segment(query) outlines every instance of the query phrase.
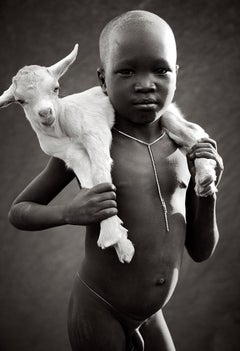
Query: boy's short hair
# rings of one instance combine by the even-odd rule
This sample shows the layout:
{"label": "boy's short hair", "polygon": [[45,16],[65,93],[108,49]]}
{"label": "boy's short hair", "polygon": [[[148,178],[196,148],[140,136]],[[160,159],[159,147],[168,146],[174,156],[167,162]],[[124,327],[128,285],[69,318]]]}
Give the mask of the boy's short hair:
{"label": "boy's short hair", "polygon": [[105,66],[108,61],[109,57],[112,34],[117,30],[123,29],[127,27],[131,23],[142,28],[146,24],[156,23],[156,21],[160,22],[171,29],[167,23],[161,18],[157,15],[153,13],[147,11],[141,10],[132,10],[134,11],[129,11],[122,14],[114,18],[109,22],[107,24],[103,29],[100,35],[99,44],[100,59],[103,67]]}

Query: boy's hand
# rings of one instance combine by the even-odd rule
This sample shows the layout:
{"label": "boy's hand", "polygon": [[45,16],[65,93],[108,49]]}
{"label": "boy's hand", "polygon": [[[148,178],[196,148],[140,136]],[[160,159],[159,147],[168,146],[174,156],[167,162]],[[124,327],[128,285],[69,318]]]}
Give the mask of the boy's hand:
{"label": "boy's hand", "polygon": [[[203,139],[199,139],[197,143],[193,146],[187,154],[187,158],[189,170],[193,179],[195,179],[195,169],[194,160],[197,158],[203,158],[212,159],[216,161],[216,168],[215,166],[216,177],[217,177],[215,182],[216,186],[219,184],[224,168],[223,163],[223,161],[220,155],[218,154],[217,149],[217,143],[213,140],[209,138],[201,138]],[[208,182],[206,180],[206,184],[203,185],[207,188],[209,186]],[[210,181],[209,183],[211,183],[211,179]]]}
{"label": "boy's hand", "polygon": [[86,225],[96,223],[108,218],[112,216],[117,214],[116,189],[114,185],[109,183],[102,183],[97,185],[90,189],[82,188],[79,193],[64,210],[64,216],[66,224],[82,225]]}

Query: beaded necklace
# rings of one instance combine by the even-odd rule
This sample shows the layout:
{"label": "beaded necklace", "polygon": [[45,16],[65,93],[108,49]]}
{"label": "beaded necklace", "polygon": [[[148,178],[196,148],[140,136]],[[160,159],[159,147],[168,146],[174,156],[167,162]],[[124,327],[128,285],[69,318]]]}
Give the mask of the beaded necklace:
{"label": "beaded necklace", "polygon": [[162,195],[160,184],[157,173],[156,166],[153,154],[151,147],[154,144],[164,137],[165,133],[164,131],[157,139],[150,143],[145,142],[130,135],[121,131],[114,127],[113,130],[114,130],[120,134],[128,138],[147,146],[147,147],[150,157],[154,173],[156,183],[159,197],[162,206],[165,222],[165,224],[167,232],[169,232],[168,212],[167,209],[165,201]]}

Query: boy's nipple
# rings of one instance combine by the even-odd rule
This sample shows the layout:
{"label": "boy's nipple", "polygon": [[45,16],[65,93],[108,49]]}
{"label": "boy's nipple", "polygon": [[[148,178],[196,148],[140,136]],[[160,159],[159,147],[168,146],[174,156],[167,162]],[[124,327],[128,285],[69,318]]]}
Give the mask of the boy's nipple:
{"label": "boy's nipple", "polygon": [[166,280],[166,279],[162,277],[156,280],[156,286],[159,286],[164,284]]}

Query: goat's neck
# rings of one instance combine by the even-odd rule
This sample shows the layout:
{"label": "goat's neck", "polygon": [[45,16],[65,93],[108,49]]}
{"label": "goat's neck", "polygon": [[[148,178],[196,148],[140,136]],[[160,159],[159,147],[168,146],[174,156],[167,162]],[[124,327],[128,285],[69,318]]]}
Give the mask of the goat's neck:
{"label": "goat's neck", "polygon": [[82,127],[82,121],[81,116],[83,112],[77,103],[69,97],[70,98],[66,97],[66,98],[61,99],[61,104],[59,110],[58,122],[59,132],[60,132],[65,136],[71,138],[75,137],[80,136]]}

